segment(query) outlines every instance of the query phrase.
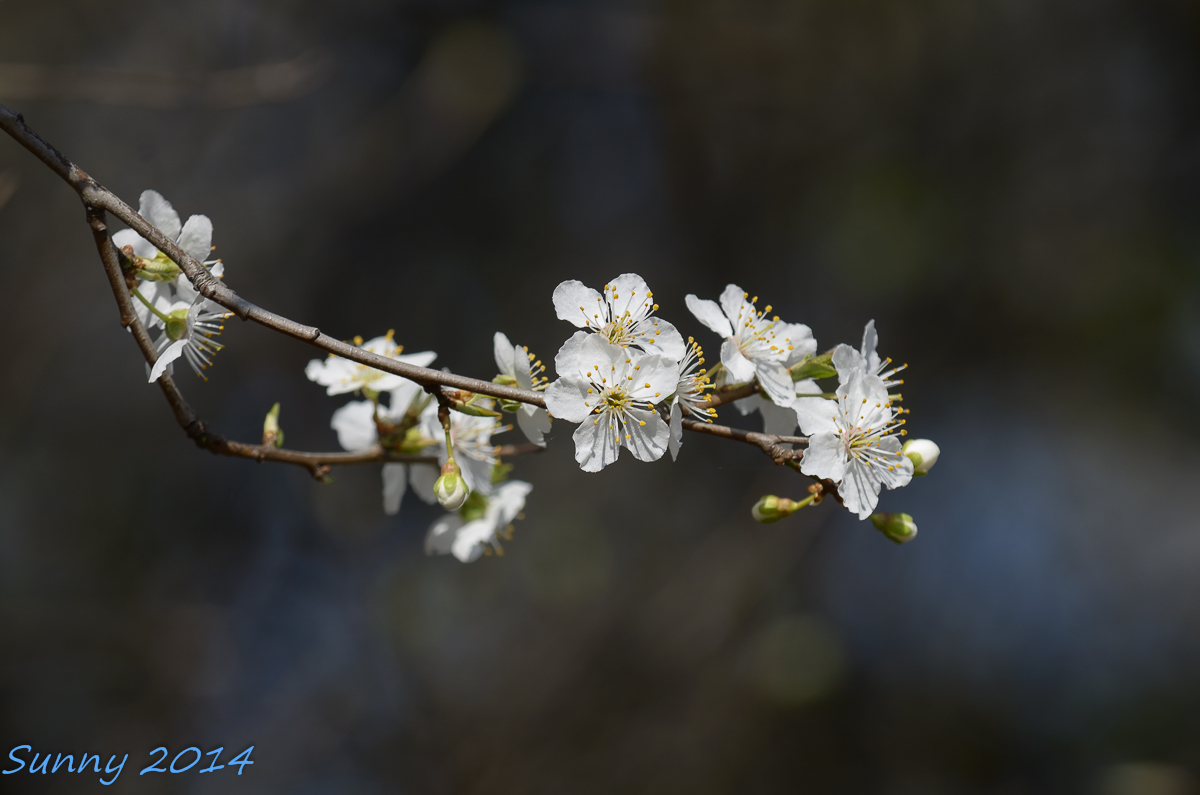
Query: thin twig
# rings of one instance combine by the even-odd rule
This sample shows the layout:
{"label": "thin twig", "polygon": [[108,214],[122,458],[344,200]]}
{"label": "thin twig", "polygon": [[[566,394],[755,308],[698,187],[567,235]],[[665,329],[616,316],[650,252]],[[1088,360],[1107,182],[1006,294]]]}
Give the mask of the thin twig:
{"label": "thin twig", "polygon": [[[440,385],[546,408],[541,392],[511,387],[400,362],[335,339],[316,329],[270,312],[242,298],[115,195],[111,193],[26,125],[23,116],[0,104],[0,127],[68,183],[81,196],[98,250],[119,307],[122,325],[131,331],[148,364],[154,365],[158,353],[134,310],[117,253],[108,234],[104,211],[110,212],[178,264],[200,294],[240,316],[360,364],[407,378],[427,388]],[[262,461],[275,461],[305,466],[317,478],[325,477],[331,465],[404,461],[437,462],[429,456],[394,456],[381,448],[351,453],[309,453],[231,441],[209,431],[185,399],[169,374],[163,373],[158,382],[176,418],[192,440],[213,453]],[[802,454],[781,445],[808,443],[805,438],[751,432],[685,418],[682,426],[690,431],[736,440],[758,447],[779,465],[799,458]],[[753,382],[711,396],[710,403],[717,406],[756,393],[759,384]],[[536,445],[511,446],[509,455],[531,452]]]}

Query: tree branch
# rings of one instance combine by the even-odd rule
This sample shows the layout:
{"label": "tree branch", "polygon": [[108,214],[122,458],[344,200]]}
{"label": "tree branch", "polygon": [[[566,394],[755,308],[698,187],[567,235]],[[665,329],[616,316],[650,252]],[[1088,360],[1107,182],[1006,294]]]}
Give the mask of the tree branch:
{"label": "tree branch", "polygon": [[[330,337],[317,329],[277,315],[242,298],[115,195],[111,193],[26,125],[22,115],[0,104],[0,127],[68,183],[82,198],[94,239],[119,308],[121,325],[131,332],[147,363],[153,365],[159,354],[135,311],[116,250],[108,233],[105,212],[110,212],[178,264],[200,294],[240,316],[344,358],[411,380],[427,388],[441,385],[546,408],[543,394],[417,366],[384,357]],[[316,478],[323,478],[332,465],[402,462],[436,463],[436,457],[394,455],[377,446],[362,452],[310,453],[228,440],[210,431],[194,411],[166,372],[157,381],[180,426],[197,445],[216,454],[266,461],[276,461],[306,467]],[[797,461],[803,454],[782,445],[808,443],[806,438],[750,432],[685,418],[682,426],[689,431],[735,440],[758,447],[777,464]],[[756,381],[710,395],[710,405],[721,405],[754,394],[759,388]],[[542,449],[535,445],[501,446],[499,455],[515,455]]]}

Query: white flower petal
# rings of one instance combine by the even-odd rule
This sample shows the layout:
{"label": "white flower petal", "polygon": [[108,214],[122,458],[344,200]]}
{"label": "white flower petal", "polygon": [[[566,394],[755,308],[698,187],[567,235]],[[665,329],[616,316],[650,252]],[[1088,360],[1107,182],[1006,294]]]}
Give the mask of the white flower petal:
{"label": "white flower petal", "polygon": [[547,446],[543,436],[551,429],[551,422],[550,417],[546,410],[533,406],[523,405],[516,415],[517,423],[522,432],[530,442],[542,447]]}
{"label": "white flower petal", "polygon": [[180,301],[193,302],[199,294],[195,289],[185,274],[180,274],[172,283]]}
{"label": "white flower petal", "polygon": [[721,352],[721,360],[733,382],[748,382],[756,376],[755,364],[744,356],[732,339],[727,339],[722,343]]}
{"label": "white flower petal", "polygon": [[865,519],[872,513],[877,505],[880,488],[880,482],[874,475],[875,466],[868,467],[862,459],[852,458],[847,462],[844,475],[838,489],[846,508],[859,516],[860,520]]}
{"label": "white flower petal", "polygon": [[618,429],[611,428],[607,416],[585,419],[572,435],[576,448],[575,458],[584,472],[598,472],[608,465],[616,461],[619,453]]}
{"label": "white flower petal", "polygon": [[497,530],[513,521],[525,507],[527,495],[531,492],[533,487],[530,483],[513,480],[501,484],[489,501],[488,511],[495,514],[496,526]]}
{"label": "white flower petal", "polygon": [[627,273],[619,276],[609,283],[605,297],[613,310],[612,315],[614,319],[620,318],[627,312],[635,322],[650,314],[653,302],[650,295],[650,291],[644,279],[637,274]]}
{"label": "white flower petal", "polygon": [[651,325],[654,331],[654,335],[648,338],[639,340],[635,344],[639,345],[648,353],[659,354],[678,362],[685,356],[687,347],[682,336],[674,326],[668,322],[659,318],[650,318],[641,322],[638,327],[639,331]]}
{"label": "white flower petal", "polygon": [[777,334],[787,339],[791,347],[784,362],[785,366],[790,367],[800,362],[807,356],[814,355],[817,349],[817,343],[810,328],[804,324],[791,324],[781,323],[774,327]]}
{"label": "white flower petal", "polygon": [[[900,453],[902,446],[900,440],[893,435],[881,439],[875,449],[884,453],[892,454],[884,456],[887,461],[881,465],[873,463],[872,471],[884,487],[891,489],[899,488],[909,484],[913,477],[914,466],[911,460]],[[889,471],[888,466],[893,467]]]}
{"label": "white flower petal", "polygon": [[140,195],[139,214],[160,231],[164,236],[173,241],[178,239],[181,229],[180,218],[172,206],[161,194],[153,190],[146,190]]}
{"label": "white flower petal", "polygon": [[387,418],[393,421],[398,421],[402,419],[414,402],[424,391],[421,386],[404,378],[401,384],[389,392],[390,396],[389,406],[386,412]]}
{"label": "white flower petal", "polygon": [[[637,400],[645,400],[655,404],[663,401],[676,391],[679,379],[679,365],[677,361],[660,355],[648,355],[640,356],[634,353],[629,364],[638,369],[626,369],[624,374],[627,378],[629,395]],[[622,376],[618,367],[617,377]]]}
{"label": "white flower petal", "polygon": [[402,500],[407,488],[407,468],[405,464],[399,463],[385,463],[382,469],[384,511],[386,515],[394,515],[398,513]]}
{"label": "white flower petal", "polygon": [[485,517],[464,524],[455,532],[450,551],[460,562],[469,563],[474,561],[481,557],[489,541],[495,537],[496,529],[494,522]]}
{"label": "white flower petal", "polygon": [[836,415],[839,410],[838,403],[832,400],[812,397],[798,397],[791,407],[795,413],[799,426],[804,434],[810,436],[818,434],[834,434],[838,427]]}
{"label": "white flower petal", "polygon": [[211,251],[212,229],[212,224],[208,217],[203,215],[192,215],[184,225],[179,236],[178,245],[195,260],[202,263],[207,260]]}
{"label": "white flower petal", "polygon": [[681,447],[683,434],[682,419],[682,409],[678,400],[672,404],[671,408],[669,424],[671,433],[668,445],[673,461],[677,459],[678,453]]}
{"label": "white flower petal", "polygon": [[862,344],[861,354],[870,373],[874,373],[878,370],[880,363],[880,357],[877,352],[878,336],[875,327],[875,322],[872,318],[865,326]]}
{"label": "white flower petal", "polygon": [[780,362],[758,360],[755,364],[755,370],[760,385],[771,399],[777,406],[788,407],[794,402],[795,398],[794,384],[786,367]]}
{"label": "white flower petal", "polygon": [[514,346],[503,332],[496,332],[493,339],[495,361],[498,369],[498,373],[512,377],[516,376]]}
{"label": "white flower petal", "polygon": [[150,373],[149,378],[150,383],[156,382],[169,365],[182,355],[187,345],[187,339],[183,338],[172,343],[165,350],[160,353]]}
{"label": "white flower petal", "polygon": [[574,423],[583,423],[591,413],[600,397],[598,393],[588,393],[591,388],[587,380],[577,376],[561,377],[549,385],[544,394],[548,410],[555,417]]}
{"label": "white flower petal", "polygon": [[157,248],[143,238],[135,231],[131,229],[123,229],[112,235],[112,242],[119,250],[129,246],[133,249],[134,255],[148,259],[153,259],[158,253]]}
{"label": "white flower petal", "polygon": [[625,435],[620,442],[630,450],[637,459],[648,462],[658,460],[666,451],[671,435],[669,425],[654,411],[631,410],[629,414],[632,419],[625,423]]}
{"label": "white flower petal", "polygon": [[[604,322],[601,295],[595,290],[587,287],[577,280],[563,281],[556,287],[553,294],[553,301],[558,318],[567,321],[580,328],[600,325]],[[594,315],[601,315],[597,319]]]}
{"label": "white flower petal", "polygon": [[428,504],[433,504],[437,501],[434,492],[434,485],[440,474],[439,468],[428,464],[412,464],[409,468],[409,482],[415,494],[424,502]]}
{"label": "white flower petal", "polygon": [[426,555],[446,554],[450,552],[458,531],[463,525],[463,521],[458,514],[447,514],[433,523],[428,530],[424,545]]}
{"label": "white flower petal", "polygon": [[723,314],[719,305],[713,301],[705,299],[699,299],[695,294],[688,294],[685,299],[685,303],[694,316],[705,326],[723,338],[727,338],[733,336],[733,330],[729,321]]}
{"label": "white flower petal", "polygon": [[585,343],[593,339],[598,339],[595,335],[585,331],[577,331],[562,345],[555,358],[555,368],[558,375],[563,376],[571,374],[578,374],[584,372],[580,368],[585,355]]}
{"label": "white flower petal", "polygon": [[495,489],[491,479],[494,464],[488,461],[483,461],[465,454],[460,454],[456,449],[456,461],[459,465],[464,479],[470,491],[477,491],[483,494],[490,494]]}
{"label": "white flower petal", "polygon": [[845,449],[841,440],[835,433],[818,433],[809,437],[809,445],[805,452],[801,465],[801,473],[837,482],[842,479],[845,469]]}
{"label": "white flower petal", "polygon": [[832,359],[832,363],[837,370],[840,384],[847,384],[854,373],[867,373],[867,363],[862,354],[844,343],[836,346]]}
{"label": "white flower petal", "polygon": [[746,294],[739,285],[728,284],[719,297],[720,307],[731,324],[736,334],[754,314],[753,308],[745,298]]}
{"label": "white flower petal", "polygon": [[331,420],[331,426],[337,434],[339,443],[346,451],[356,452],[367,450],[377,441],[377,429],[374,418],[374,404],[368,400],[350,402],[335,411]]}

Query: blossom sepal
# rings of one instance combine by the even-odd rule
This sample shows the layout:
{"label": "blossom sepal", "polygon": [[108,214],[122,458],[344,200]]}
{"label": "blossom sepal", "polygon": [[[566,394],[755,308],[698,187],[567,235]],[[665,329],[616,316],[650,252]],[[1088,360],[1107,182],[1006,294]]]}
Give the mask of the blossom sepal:
{"label": "blossom sepal", "polygon": [[133,255],[131,250],[123,252],[134,264],[133,272],[136,277],[143,280],[167,282],[175,280],[182,272],[178,265],[163,255],[156,256],[153,260]]}
{"label": "blossom sepal", "polygon": [[837,370],[832,361],[833,351],[829,351],[819,356],[807,358],[789,368],[792,380],[797,381],[808,379],[818,379],[830,377],[837,375]]}
{"label": "blossom sepal", "polygon": [[481,404],[477,401],[484,400],[490,403],[491,399],[465,390],[456,390],[445,393],[450,409],[470,416],[499,418],[503,415],[489,406]]}
{"label": "blossom sepal", "polygon": [[871,514],[870,518],[875,527],[881,531],[886,537],[898,544],[902,544],[912,540],[917,536],[917,526],[910,515],[903,513],[876,512]]}
{"label": "blossom sepal", "polygon": [[[519,401],[498,398],[498,403],[502,411],[510,413],[517,413],[524,404]],[[504,386],[510,386],[514,387],[518,386],[517,379],[513,376],[499,374],[492,379],[492,383]]]}
{"label": "blossom sepal", "polygon": [[469,496],[470,492],[460,469],[452,457],[441,468],[441,474],[435,483],[433,489],[434,494],[438,502],[448,510],[456,510],[464,504]]}
{"label": "blossom sepal", "polygon": [[914,439],[908,441],[903,445],[902,454],[909,458],[913,463],[913,477],[925,476],[936,463],[940,455],[940,447],[930,439]]}
{"label": "blossom sepal", "polygon": [[281,408],[281,404],[276,402],[267,414],[265,418],[263,427],[262,444],[265,447],[269,446],[280,447],[284,444],[284,434],[279,424],[279,416]]}

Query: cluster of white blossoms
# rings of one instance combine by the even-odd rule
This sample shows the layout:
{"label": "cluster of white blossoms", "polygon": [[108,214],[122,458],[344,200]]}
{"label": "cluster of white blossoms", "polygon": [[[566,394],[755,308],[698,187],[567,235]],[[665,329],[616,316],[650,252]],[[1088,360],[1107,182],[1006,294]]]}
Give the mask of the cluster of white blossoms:
{"label": "cluster of white blossoms", "polygon": [[[521,516],[531,484],[506,478],[510,466],[500,461],[491,437],[512,428],[501,423],[496,400],[441,388],[441,398],[408,379],[331,355],[324,360],[310,360],[305,372],[309,379],[325,387],[329,395],[359,393],[363,399],[349,402],[334,412],[331,423],[343,448],[356,453],[378,447],[387,455],[424,458],[429,462],[386,462],[382,468],[384,512],[390,515],[396,514],[409,487],[427,504],[439,503],[449,511],[429,527],[425,544],[428,554],[451,554],[466,563],[485,555],[504,553],[501,541],[512,538],[512,521]],[[533,390],[545,389],[541,363],[525,348],[511,344],[505,335],[497,332],[493,341],[498,372],[495,382]],[[405,354],[391,332],[366,342],[356,337],[353,344],[366,351],[407,364],[427,368],[437,356],[433,351]],[[501,406],[516,415],[518,425],[534,445],[545,446],[544,435],[550,428],[550,418],[543,408],[500,401]]]}
{"label": "cluster of white blossoms", "polygon": [[[213,339],[224,329],[223,322],[231,315],[224,308],[200,295],[177,265],[162,252],[132,229],[124,229],[113,235],[113,243],[133,265],[130,277],[135,309],[140,320],[147,328],[160,330],[155,343],[159,358],[148,372],[150,382],[156,382],[164,372],[173,372],[173,362],[182,356],[196,374],[207,380],[203,373],[212,363],[212,357],[225,346]],[[219,277],[223,276],[224,266],[221,260],[208,260],[212,248],[212,223],[206,215],[192,215],[185,224],[169,202],[157,191],[147,190],[140,197],[139,214],[184,251]]]}
{"label": "cluster of white blossoms", "polygon": [[[685,304],[698,321],[722,338],[720,364],[706,372],[702,350],[690,336],[686,344],[675,326],[655,315],[659,307],[645,282],[635,274],[623,274],[598,292],[574,280],[561,283],[552,296],[558,317],[581,328],[562,347],[554,360],[559,378],[546,389],[546,402],[553,416],[579,425],[574,434],[577,461],[584,471],[595,472],[615,462],[623,446],[641,461],[656,461],[669,449],[675,457],[681,444],[683,419],[710,421],[715,412],[705,396],[706,389],[755,386],[752,394],[735,402],[741,413],[761,412],[765,433],[789,438],[798,424],[809,439],[799,465],[800,472],[835,487],[845,507],[863,520],[874,513],[881,489],[901,487],[934,465],[940,450],[928,439],[901,445],[907,410],[898,407],[902,396],[888,393],[904,381],[891,378],[902,369],[879,357],[873,320],[867,327],[860,351],[843,344],[821,357],[809,326],[782,321],[736,285],[729,284],[716,302],[688,294]],[[774,498],[755,507],[755,517],[770,522],[820,498],[821,489],[813,488],[811,498],[796,502]],[[896,540],[909,540],[917,530],[905,513],[882,529]],[[837,376],[837,390],[822,391],[816,380]]]}
{"label": "cluster of white blossoms", "polygon": [[[356,395],[333,413],[331,425],[345,451],[370,453],[381,462],[384,513],[396,515],[410,487],[426,504],[439,503],[447,512],[429,527],[424,548],[430,554],[451,554],[463,562],[502,552],[533,486],[507,477],[509,469],[492,437],[515,427],[501,420],[507,411],[533,446],[544,447],[554,417],[574,424],[575,459],[585,472],[597,472],[618,461],[622,447],[645,462],[680,455],[685,427],[716,418],[713,390],[732,395],[741,414],[760,413],[776,463],[785,463],[816,481],[804,500],[764,496],[751,512],[761,522],[774,522],[833,493],[847,509],[900,543],[916,536],[916,525],[908,514],[875,512],[881,490],[902,487],[934,466],[941,451],[929,439],[901,443],[906,423],[896,366],[878,355],[874,321],[867,324],[860,349],[842,344],[821,355],[809,326],[785,322],[736,285],[729,284],[715,302],[687,294],[685,303],[696,321],[721,337],[720,362],[707,370],[702,345],[659,316],[653,294],[641,276],[624,273],[598,291],[574,280],[561,283],[552,294],[557,316],[578,328],[554,356],[557,379],[551,382],[538,358],[497,331],[493,339],[497,384],[543,394],[546,407],[416,382],[336,355],[308,362],[305,375],[332,395]],[[132,264],[139,316],[147,326],[159,329],[159,360],[150,373],[152,382],[181,355],[200,373],[221,346],[213,340],[227,314],[200,297],[168,257],[127,229],[113,238]],[[192,216],[185,225],[161,195],[149,190],[142,195],[141,214],[219,277],[222,263],[201,259],[210,251],[211,225],[205,216]],[[367,341],[357,336],[352,343],[362,351],[424,369],[437,358],[433,350],[405,354],[391,332]],[[282,443],[276,406],[264,427],[264,443]],[[836,388],[822,388],[817,382],[837,377]],[[798,424],[807,439],[792,436]]]}

